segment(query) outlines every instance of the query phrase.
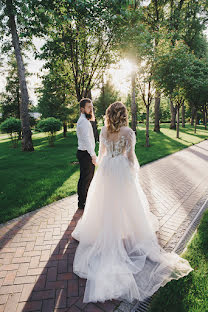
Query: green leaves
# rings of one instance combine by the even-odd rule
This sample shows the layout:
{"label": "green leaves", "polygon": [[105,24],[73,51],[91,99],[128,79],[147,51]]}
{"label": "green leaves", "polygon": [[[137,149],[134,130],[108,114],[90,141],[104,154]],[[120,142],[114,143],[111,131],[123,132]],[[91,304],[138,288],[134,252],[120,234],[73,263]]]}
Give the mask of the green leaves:
{"label": "green leaves", "polygon": [[45,119],[39,121],[37,125],[37,128],[44,132],[49,132],[54,133],[60,130],[62,126],[62,125],[61,121],[53,117],[49,117]]}
{"label": "green leaves", "polygon": [[96,117],[99,118],[103,118],[103,117],[105,114],[106,110],[109,105],[117,100],[119,100],[119,94],[114,88],[110,81],[108,80],[102,87],[101,93],[99,97],[95,100],[94,104],[96,109]]}
{"label": "green leaves", "polygon": [[13,117],[9,117],[11,118],[6,119],[0,126],[1,131],[4,133],[8,133],[10,134],[15,132],[19,132],[21,129],[21,122],[20,120]]}
{"label": "green leaves", "polygon": [[164,52],[160,49],[155,62],[153,69],[153,76],[157,86],[162,89],[165,94],[174,98],[177,102],[182,98],[188,100],[189,104],[199,108],[202,104],[207,102],[208,94],[207,96],[208,84],[208,64],[207,60],[203,59],[198,59],[193,53],[187,45],[182,41],[178,41],[175,46],[170,45],[169,49],[166,48]]}
{"label": "green leaves", "polygon": [[39,121],[37,125],[37,129],[43,132],[47,132],[48,134],[48,138],[49,144],[50,146],[54,146],[55,136],[56,132],[60,130],[62,126],[62,124],[60,120],[53,117],[49,117],[45,119]]}
{"label": "green leaves", "polygon": [[15,148],[18,146],[18,134],[21,130],[21,123],[20,119],[17,119],[13,117],[11,117],[7,119],[0,125],[0,130],[4,133],[8,133],[10,136],[12,144],[12,147]]}

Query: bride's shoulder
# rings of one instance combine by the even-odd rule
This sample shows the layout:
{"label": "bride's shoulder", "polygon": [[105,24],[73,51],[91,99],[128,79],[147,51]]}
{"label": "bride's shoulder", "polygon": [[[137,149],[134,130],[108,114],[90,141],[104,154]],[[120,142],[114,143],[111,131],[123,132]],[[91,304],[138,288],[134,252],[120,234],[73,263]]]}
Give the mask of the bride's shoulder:
{"label": "bride's shoulder", "polygon": [[105,125],[101,128],[101,132],[103,132],[101,133],[106,132],[107,128]]}
{"label": "bride's shoulder", "polygon": [[133,135],[131,134],[135,132],[131,129],[131,128],[127,126],[123,126],[122,128],[121,126],[121,130],[122,134],[128,136],[129,135]]}
{"label": "bride's shoulder", "polygon": [[105,126],[104,125],[101,129],[100,134],[103,136],[105,136],[107,131],[107,127]]}

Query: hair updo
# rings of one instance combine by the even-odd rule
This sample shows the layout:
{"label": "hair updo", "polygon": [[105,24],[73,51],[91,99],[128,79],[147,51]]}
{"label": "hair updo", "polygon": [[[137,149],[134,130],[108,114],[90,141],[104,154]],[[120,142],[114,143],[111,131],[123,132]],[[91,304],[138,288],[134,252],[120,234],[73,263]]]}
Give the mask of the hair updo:
{"label": "hair updo", "polygon": [[108,131],[112,133],[113,132],[118,132],[122,126],[128,126],[128,114],[126,106],[121,102],[118,101],[113,103],[106,109],[105,124],[106,126]]}

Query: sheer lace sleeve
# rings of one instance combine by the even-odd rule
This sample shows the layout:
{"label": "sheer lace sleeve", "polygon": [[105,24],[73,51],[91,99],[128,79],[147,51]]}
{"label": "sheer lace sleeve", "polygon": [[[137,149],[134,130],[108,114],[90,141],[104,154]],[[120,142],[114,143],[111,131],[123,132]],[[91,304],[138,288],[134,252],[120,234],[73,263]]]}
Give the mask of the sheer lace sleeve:
{"label": "sheer lace sleeve", "polygon": [[135,152],[136,136],[133,130],[131,129],[129,129],[129,131],[127,135],[126,144],[126,153],[129,163],[130,167],[134,173],[138,172],[139,168],[140,170],[140,165],[139,163],[136,155]]}
{"label": "sheer lace sleeve", "polygon": [[97,165],[99,165],[105,153],[106,149],[106,147],[104,143],[104,126],[101,130],[99,138],[99,150],[97,160]]}

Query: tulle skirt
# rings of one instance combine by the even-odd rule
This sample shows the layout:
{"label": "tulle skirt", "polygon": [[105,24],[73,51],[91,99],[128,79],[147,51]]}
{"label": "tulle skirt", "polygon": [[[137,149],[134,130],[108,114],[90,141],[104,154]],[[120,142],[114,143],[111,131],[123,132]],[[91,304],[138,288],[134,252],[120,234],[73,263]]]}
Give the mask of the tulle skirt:
{"label": "tulle skirt", "polygon": [[73,272],[82,278],[87,279],[84,294],[83,302],[102,302],[113,299],[122,300],[124,299],[130,302],[136,299],[141,301],[152,295],[162,286],[173,279],[178,279],[186,275],[193,270],[188,261],[179,256],[174,252],[166,252],[159,244],[155,233],[159,228],[159,223],[155,215],[150,211],[148,201],[139,181],[138,175],[133,173],[125,156],[122,155],[115,157],[104,156],[91,182],[88,192],[85,208],[81,217],[72,233],[72,237],[79,241],[74,257],[73,268]]}

